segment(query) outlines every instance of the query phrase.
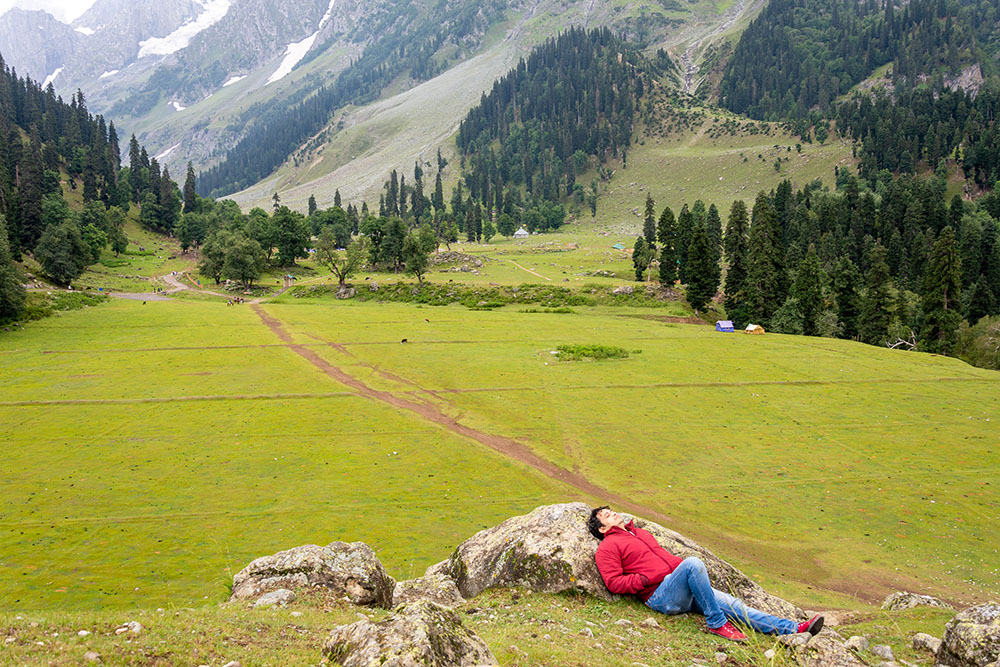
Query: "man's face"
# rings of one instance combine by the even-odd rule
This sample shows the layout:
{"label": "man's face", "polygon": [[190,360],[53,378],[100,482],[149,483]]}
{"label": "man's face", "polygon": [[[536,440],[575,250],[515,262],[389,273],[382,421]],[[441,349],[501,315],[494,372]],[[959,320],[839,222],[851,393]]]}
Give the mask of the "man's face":
{"label": "man's face", "polygon": [[613,526],[624,527],[625,523],[621,515],[611,509],[605,508],[598,512],[596,516],[602,525],[600,532],[605,533]]}

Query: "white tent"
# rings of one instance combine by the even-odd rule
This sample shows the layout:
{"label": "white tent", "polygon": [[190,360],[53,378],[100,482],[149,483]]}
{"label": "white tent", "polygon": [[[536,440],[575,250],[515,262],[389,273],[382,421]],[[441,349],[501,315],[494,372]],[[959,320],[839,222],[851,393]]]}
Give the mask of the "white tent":
{"label": "white tent", "polygon": [[514,238],[528,238],[529,234],[527,230],[526,231],[524,227],[520,227],[514,234]]}

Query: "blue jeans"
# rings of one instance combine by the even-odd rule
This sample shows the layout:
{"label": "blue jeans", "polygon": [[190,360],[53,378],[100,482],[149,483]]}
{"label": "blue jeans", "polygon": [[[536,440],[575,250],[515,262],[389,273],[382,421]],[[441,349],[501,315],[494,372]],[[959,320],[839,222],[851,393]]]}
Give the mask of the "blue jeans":
{"label": "blue jeans", "polygon": [[703,613],[709,628],[720,628],[728,619],[749,627],[759,632],[771,634],[796,634],[798,625],[795,621],[779,618],[749,607],[736,598],[711,586],[704,563],[698,557],[688,557],[671,574],[666,577],[645,604],[658,612],[671,615],[695,611]]}

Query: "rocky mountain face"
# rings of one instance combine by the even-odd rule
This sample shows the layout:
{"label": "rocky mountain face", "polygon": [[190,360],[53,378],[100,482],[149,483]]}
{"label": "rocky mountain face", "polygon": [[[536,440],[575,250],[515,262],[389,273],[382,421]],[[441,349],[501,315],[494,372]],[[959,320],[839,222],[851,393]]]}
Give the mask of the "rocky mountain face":
{"label": "rocky mountain face", "polygon": [[44,81],[51,73],[64,66],[74,52],[83,36],[75,31],[69,26],[53,18],[49,13],[39,10],[32,11],[14,8],[0,16],[0,53],[8,66],[12,67],[22,76],[27,76],[38,81]]}

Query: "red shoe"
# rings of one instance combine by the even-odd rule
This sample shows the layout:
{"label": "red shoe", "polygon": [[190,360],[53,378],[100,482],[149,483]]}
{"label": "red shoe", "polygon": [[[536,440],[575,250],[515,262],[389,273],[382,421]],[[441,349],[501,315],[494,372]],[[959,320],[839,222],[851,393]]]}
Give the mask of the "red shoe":
{"label": "red shoe", "polygon": [[733,626],[730,622],[727,622],[718,628],[708,628],[708,632],[719,636],[731,641],[740,642],[746,641],[747,637],[743,633]]}
{"label": "red shoe", "polygon": [[824,623],[824,617],[820,615],[816,615],[807,621],[800,623],[797,629],[799,633],[808,633],[814,636],[822,630]]}

